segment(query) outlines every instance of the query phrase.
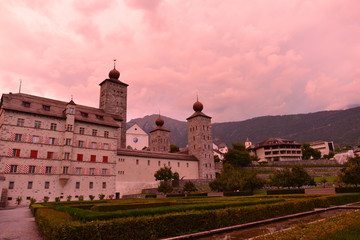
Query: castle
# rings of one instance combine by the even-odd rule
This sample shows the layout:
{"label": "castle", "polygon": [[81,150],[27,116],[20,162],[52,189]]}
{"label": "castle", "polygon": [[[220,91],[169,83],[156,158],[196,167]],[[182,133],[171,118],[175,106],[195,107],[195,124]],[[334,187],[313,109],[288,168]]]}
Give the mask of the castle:
{"label": "castle", "polygon": [[193,106],[194,112],[188,119],[188,153],[169,153],[169,131],[163,127],[164,121],[160,116],[156,121],[156,127],[150,134],[150,151],[130,150],[126,147],[127,84],[119,80],[120,72],[115,67],[109,73],[109,77],[100,83],[100,95],[99,108],[95,108],[76,104],[73,100],[65,102],[22,93],[11,93],[2,95],[0,106],[0,188],[1,192],[0,205],[16,205],[16,198],[21,197],[26,205],[32,197],[40,201],[45,197],[49,197],[51,202],[58,198],[64,200],[70,195],[73,200],[81,196],[88,200],[91,195],[97,198],[98,194],[119,198],[125,194],[139,193],[143,188],[156,187],[157,183],[154,178],[154,173],[163,166],[169,166],[184,179],[215,179],[215,172],[211,123],[211,118],[202,112],[204,106],[197,100]]}

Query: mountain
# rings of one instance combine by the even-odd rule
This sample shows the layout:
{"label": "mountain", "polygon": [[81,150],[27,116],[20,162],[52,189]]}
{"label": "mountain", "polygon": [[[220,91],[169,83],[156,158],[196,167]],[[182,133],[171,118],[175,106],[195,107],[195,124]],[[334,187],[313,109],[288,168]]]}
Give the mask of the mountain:
{"label": "mountain", "polygon": [[[345,110],[323,111],[314,113],[274,116],[267,116],[259,117],[243,121],[219,123],[213,123],[213,137],[215,143],[225,142],[229,145],[234,142],[244,142],[248,136],[253,143],[257,143],[271,137],[283,138],[296,141],[301,143],[319,140],[330,141],[334,141],[335,146],[355,146],[360,144],[360,107],[356,107]],[[162,117],[165,121],[164,127],[171,131],[171,143],[185,148],[187,141],[187,126],[186,122],[180,121],[163,116]],[[135,122],[147,132],[153,130],[155,126],[155,120],[159,116],[155,114],[131,120],[128,124],[133,125]]]}

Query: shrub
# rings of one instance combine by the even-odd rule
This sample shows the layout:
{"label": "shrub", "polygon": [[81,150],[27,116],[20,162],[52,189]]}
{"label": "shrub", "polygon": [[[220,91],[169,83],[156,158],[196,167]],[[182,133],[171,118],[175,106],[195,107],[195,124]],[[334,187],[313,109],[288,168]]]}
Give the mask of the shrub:
{"label": "shrub", "polygon": [[79,201],[83,201],[84,200],[84,196],[82,195],[81,194],[78,198]]}
{"label": "shrub", "polygon": [[178,194],[167,194],[166,197],[171,197],[169,198],[174,197],[185,197],[185,194],[180,193]]}
{"label": "shrub", "polygon": [[55,202],[60,202],[60,197],[55,197]]}
{"label": "shrub", "polygon": [[183,192],[187,193],[196,192],[197,190],[196,186],[195,185],[192,181],[186,181],[186,183],[185,183],[183,188]]}
{"label": "shrub", "polygon": [[156,198],[156,194],[147,194],[146,193],[145,198]]}
{"label": "shrub", "polygon": [[224,196],[248,196],[253,195],[253,192],[251,191],[241,191],[239,192],[224,192]]}
{"label": "shrub", "polygon": [[89,198],[91,201],[94,200],[95,196],[93,195],[89,195]]}
{"label": "shrub", "polygon": [[267,190],[267,195],[271,195],[288,194],[303,194],[305,193],[305,189],[278,189],[274,190]]}
{"label": "shrub", "polygon": [[99,200],[103,200],[105,196],[105,195],[101,193],[101,194],[98,195],[99,199]]}
{"label": "shrub", "polygon": [[72,196],[70,195],[67,196],[67,201],[71,201]]}
{"label": "shrub", "polygon": [[50,198],[48,196],[44,196],[43,198],[43,202],[45,202],[45,203],[49,201]]}
{"label": "shrub", "polygon": [[30,199],[29,208],[30,208],[32,204],[36,203],[36,199],[31,197]]}
{"label": "shrub", "polygon": [[20,205],[22,201],[22,197],[20,196],[19,195],[16,199],[17,206],[18,205]]}
{"label": "shrub", "polygon": [[336,193],[351,193],[360,192],[360,187],[336,187],[335,189]]}

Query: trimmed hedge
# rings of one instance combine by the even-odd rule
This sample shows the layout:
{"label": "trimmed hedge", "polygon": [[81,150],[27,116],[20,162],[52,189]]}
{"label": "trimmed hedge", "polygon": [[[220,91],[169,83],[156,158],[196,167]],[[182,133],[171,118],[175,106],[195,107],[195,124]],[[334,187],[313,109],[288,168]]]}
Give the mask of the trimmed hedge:
{"label": "trimmed hedge", "polygon": [[99,220],[105,220],[117,218],[137,217],[142,216],[153,216],[157,215],[173,213],[177,212],[194,211],[202,211],[220,209],[235,207],[255,205],[266,204],[270,204],[280,202],[286,200],[279,198],[275,198],[271,199],[263,199],[255,201],[254,200],[246,201],[237,201],[221,202],[199,203],[184,203],[182,204],[159,207],[149,208],[140,208],[136,209],[122,210],[110,212],[99,212],[74,208],[70,206],[54,206],[53,209],[65,212],[71,215],[74,219],[79,220],[84,222],[88,221]]}
{"label": "trimmed hedge", "polygon": [[224,196],[249,196],[253,195],[253,192],[251,191],[242,191],[240,192],[224,192]]}
{"label": "trimmed hedge", "polygon": [[146,193],[145,198],[155,198],[158,196],[155,194],[147,194]]}
{"label": "trimmed hedge", "polygon": [[271,195],[288,194],[303,194],[305,193],[305,189],[278,189],[274,190],[267,190],[267,195]]}
{"label": "trimmed hedge", "polygon": [[239,224],[280,216],[311,210],[315,207],[315,202],[311,199],[271,204],[212,210],[207,210],[172,213],[150,217],[148,216],[123,218],[104,221],[92,221],[84,223],[76,222],[69,222],[69,215],[50,209],[40,209],[37,211],[36,218],[40,230],[45,238],[53,240],[59,239],[63,240],[72,239],[85,239],[89,240],[96,239],[156,239],[207,230]]}
{"label": "trimmed hedge", "polygon": [[185,194],[181,193],[177,194],[166,194],[166,197],[170,198],[173,197],[185,197]]}
{"label": "trimmed hedge", "polygon": [[360,187],[336,187],[335,190],[336,193],[351,193],[360,192]]}

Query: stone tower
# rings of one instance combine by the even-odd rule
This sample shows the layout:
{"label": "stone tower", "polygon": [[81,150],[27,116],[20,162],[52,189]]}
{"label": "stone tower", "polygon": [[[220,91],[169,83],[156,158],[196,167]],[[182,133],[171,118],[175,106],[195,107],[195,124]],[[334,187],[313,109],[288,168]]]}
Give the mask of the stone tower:
{"label": "stone tower", "polygon": [[212,129],[211,126],[211,118],[203,113],[202,112],[203,108],[203,104],[197,100],[193,106],[194,112],[191,116],[187,118],[188,124],[188,146],[189,154],[195,156],[199,161],[199,179],[211,179],[215,178],[215,167],[213,151]]}
{"label": "stone tower", "polygon": [[157,127],[153,130],[150,133],[150,143],[149,148],[150,146],[150,151],[165,152],[169,152],[170,150],[170,131],[164,128],[163,129],[164,121],[159,115],[155,122]]}
{"label": "stone tower", "polygon": [[109,73],[109,78],[104,80],[99,84],[101,87],[100,91],[100,95],[99,108],[104,110],[106,112],[114,115],[114,118],[119,121],[120,129],[120,140],[118,143],[118,148],[126,148],[126,126],[127,104],[127,90],[128,84],[119,81],[120,73],[115,67],[115,60],[114,62],[114,68]]}

